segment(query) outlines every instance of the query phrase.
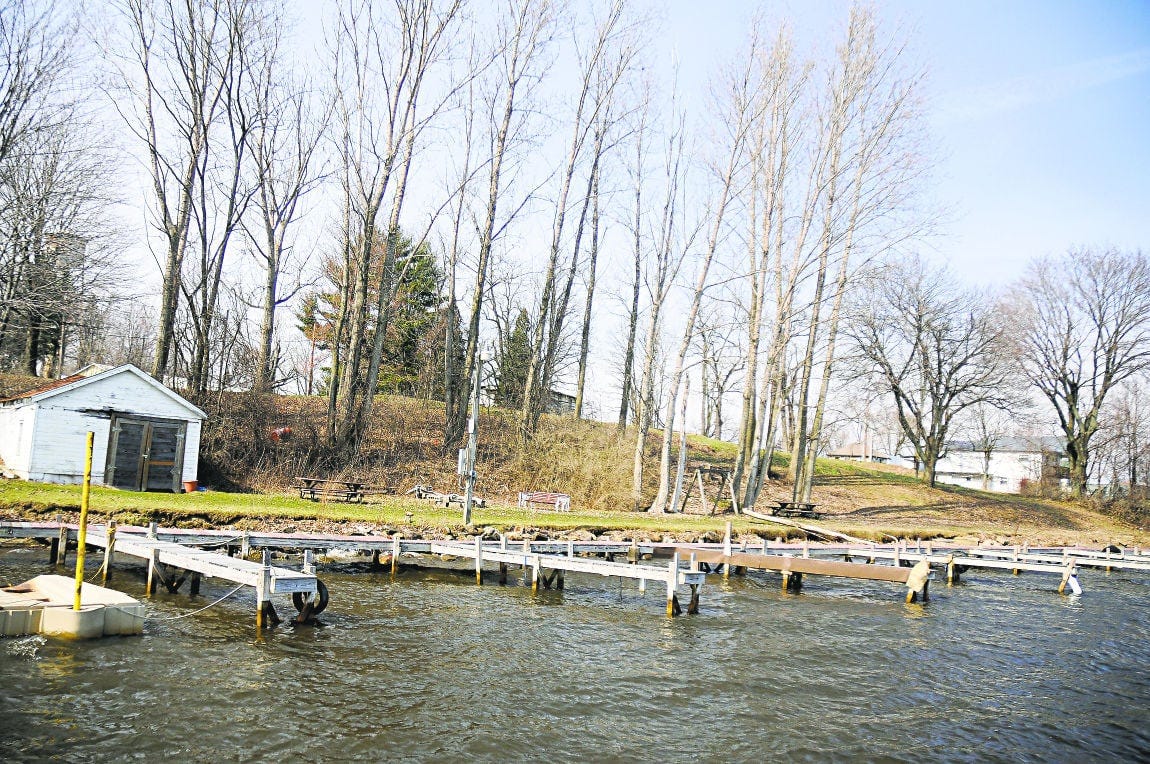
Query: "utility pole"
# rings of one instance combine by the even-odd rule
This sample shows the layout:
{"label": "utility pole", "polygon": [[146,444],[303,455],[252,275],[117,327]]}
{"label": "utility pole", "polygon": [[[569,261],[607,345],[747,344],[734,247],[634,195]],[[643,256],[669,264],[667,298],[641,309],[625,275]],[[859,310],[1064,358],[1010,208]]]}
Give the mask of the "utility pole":
{"label": "utility pole", "polygon": [[477,428],[480,403],[480,386],[483,364],[487,359],[486,353],[482,353],[477,356],[474,371],[471,410],[468,426],[468,442],[465,458],[460,461],[465,463],[465,490],[463,522],[465,526],[471,525],[471,516],[474,499],[474,487],[477,477],[475,467],[477,447]]}

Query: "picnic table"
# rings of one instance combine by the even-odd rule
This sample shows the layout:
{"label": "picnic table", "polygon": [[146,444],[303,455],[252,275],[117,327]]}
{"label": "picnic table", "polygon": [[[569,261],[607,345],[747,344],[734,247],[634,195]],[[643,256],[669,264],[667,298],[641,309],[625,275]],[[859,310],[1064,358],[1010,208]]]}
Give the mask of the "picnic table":
{"label": "picnic table", "polygon": [[816,504],[805,502],[777,501],[775,506],[771,512],[771,516],[790,517],[801,517],[815,519],[820,519],[823,515],[815,511]]}
{"label": "picnic table", "polygon": [[337,498],[349,502],[361,502],[368,488],[366,483],[354,480],[339,480],[308,477],[296,477],[295,482],[301,498],[305,498],[315,501],[325,498]]}

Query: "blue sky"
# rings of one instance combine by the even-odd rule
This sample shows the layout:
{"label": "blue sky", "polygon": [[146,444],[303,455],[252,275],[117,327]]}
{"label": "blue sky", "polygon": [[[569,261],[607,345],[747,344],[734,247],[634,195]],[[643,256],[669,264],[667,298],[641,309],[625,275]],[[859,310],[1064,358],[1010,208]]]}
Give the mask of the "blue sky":
{"label": "blue sky", "polygon": [[[910,61],[927,69],[928,114],[938,162],[932,195],[947,212],[941,234],[925,247],[970,282],[990,286],[1012,281],[1031,258],[1081,245],[1150,249],[1150,2],[987,1],[920,2],[889,0],[875,3],[884,29],[908,38]],[[728,0],[703,3],[673,0],[667,5],[668,27],[684,66],[684,86],[693,85],[692,69],[713,68],[730,40],[739,40],[753,4]],[[845,1],[767,3],[768,14],[790,19],[799,37],[829,47],[840,34],[850,5]]]}

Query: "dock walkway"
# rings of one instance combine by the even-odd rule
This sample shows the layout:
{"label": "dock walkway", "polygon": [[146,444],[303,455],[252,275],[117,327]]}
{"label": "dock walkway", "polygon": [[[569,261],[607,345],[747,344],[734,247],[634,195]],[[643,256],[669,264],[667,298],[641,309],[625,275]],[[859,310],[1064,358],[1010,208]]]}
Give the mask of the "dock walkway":
{"label": "dock walkway", "polygon": [[429,553],[470,559],[474,561],[477,583],[482,585],[482,567],[485,561],[499,564],[501,582],[506,582],[507,565],[522,566],[525,572],[530,571],[532,590],[537,591],[541,581],[547,589],[553,584],[562,590],[564,572],[576,572],[637,580],[643,592],[647,581],[663,582],[667,592],[667,615],[678,615],[681,609],[675,591],[680,584],[690,587],[691,594],[687,610],[688,614],[697,613],[700,591],[707,575],[699,570],[682,570],[680,554],[673,554],[667,567],[624,563],[586,557],[575,557],[575,543],[568,544],[568,554],[549,554],[532,551],[532,541],[523,542],[523,547],[517,550],[508,546],[506,541],[485,544],[477,538],[474,543],[429,541]]}
{"label": "dock walkway", "polygon": [[[189,589],[192,596],[198,595],[201,578],[207,576],[254,588],[257,600],[257,625],[262,626],[266,619],[278,620],[270,601],[273,594],[291,594],[297,605],[314,600],[323,589],[314,573],[272,566],[266,554],[263,563],[235,557],[160,538],[157,530],[136,528],[118,529],[113,526],[89,525],[86,538],[87,544],[104,550],[104,581],[109,578],[116,555],[125,555],[142,560],[147,566],[146,592],[153,594],[161,581],[170,593],[176,593],[186,580],[190,579]],[[56,523],[7,523],[0,523],[0,537],[49,539],[52,544],[52,562],[61,565],[66,555],[68,541],[78,537],[78,526]],[[305,562],[305,569],[311,565],[309,555]],[[180,574],[172,573],[169,568],[184,571]]]}

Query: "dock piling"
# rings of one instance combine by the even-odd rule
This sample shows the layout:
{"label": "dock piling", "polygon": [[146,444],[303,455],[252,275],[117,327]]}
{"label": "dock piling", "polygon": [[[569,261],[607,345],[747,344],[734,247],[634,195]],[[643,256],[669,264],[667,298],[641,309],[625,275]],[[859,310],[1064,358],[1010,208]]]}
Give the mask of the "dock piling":
{"label": "dock piling", "polygon": [[55,565],[62,566],[66,564],[69,531],[66,525],[61,525],[58,535],[56,547],[56,552]]}
{"label": "dock piling", "polygon": [[1072,558],[1063,573],[1058,589],[1058,594],[1065,594],[1065,589],[1069,586],[1074,594],[1081,594],[1081,588],[1077,580],[1075,561]]}
{"label": "dock piling", "polygon": [[392,576],[396,575],[398,568],[401,546],[401,535],[397,533],[393,535],[392,542],[392,551],[390,565],[390,572]]}
{"label": "dock piling", "polygon": [[949,587],[960,580],[960,573],[954,559],[954,555],[952,552],[948,557],[946,567],[947,583]]}
{"label": "dock piling", "polygon": [[680,559],[679,552],[675,552],[669,564],[669,569],[671,574],[668,578],[667,587],[667,604],[666,613],[668,617],[673,617],[677,615],[676,610],[680,608],[675,595]]}
{"label": "dock piling", "polygon": [[[723,545],[724,554],[729,558],[732,552],[732,532],[733,524],[730,520],[725,523],[725,529]],[[723,569],[723,580],[729,579],[730,571],[730,564],[724,564]],[[692,554],[692,570],[697,571],[698,569],[694,560],[694,556]]]}
{"label": "dock piling", "polygon": [[111,570],[114,559],[114,553],[116,529],[116,522],[112,519],[108,524],[106,531],[107,542],[104,553],[101,585],[105,586],[112,576]]}
{"label": "dock piling", "polygon": [[155,593],[158,580],[158,567],[159,549],[153,549],[148,559],[147,577],[146,586],[146,593],[149,598]]}
{"label": "dock piling", "polygon": [[265,548],[262,552],[262,568],[260,584],[256,587],[257,599],[257,630],[276,625],[282,621],[275,610],[271,599],[272,583],[271,552]]}
{"label": "dock piling", "polygon": [[482,586],[482,564],[483,558],[482,537],[478,535],[474,539],[475,551],[475,572],[476,584]]}

